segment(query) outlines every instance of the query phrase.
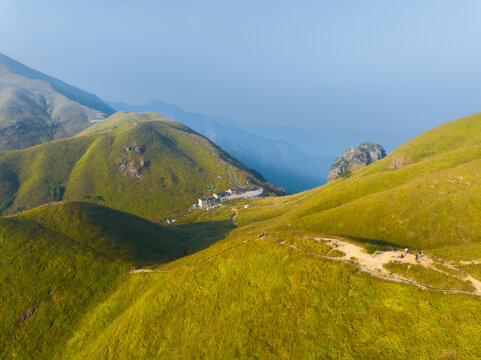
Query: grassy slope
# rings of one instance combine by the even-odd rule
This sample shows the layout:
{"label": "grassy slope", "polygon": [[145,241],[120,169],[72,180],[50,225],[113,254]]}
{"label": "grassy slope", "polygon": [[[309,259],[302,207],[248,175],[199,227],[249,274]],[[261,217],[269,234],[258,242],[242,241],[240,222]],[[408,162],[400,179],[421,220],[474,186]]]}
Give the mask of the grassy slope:
{"label": "grassy slope", "polygon": [[[427,132],[402,146],[387,157],[357,172],[349,179],[341,179],[322,187],[284,199],[267,199],[259,202],[259,210],[252,209],[252,217],[261,221],[271,218],[266,227],[285,227],[288,223],[293,228],[304,231],[383,241],[403,247],[430,249],[440,255],[470,259],[481,259],[481,197],[481,115],[478,114],[446,124]],[[391,168],[394,162],[400,162],[399,168]]]}
{"label": "grassy slope", "polygon": [[0,151],[4,151],[27,148],[47,141],[69,137],[81,132],[89,126],[89,119],[94,117],[97,111],[72,101],[58,93],[51,91],[48,87],[41,84],[37,88],[38,80],[34,81],[27,85],[23,84],[19,87],[2,87],[2,78],[0,72]]}
{"label": "grassy slope", "polygon": [[82,321],[76,332],[58,358],[128,359],[133,357],[147,359],[168,358],[323,358],[368,359],[372,358],[413,359],[422,358],[439,359],[452,353],[466,358],[475,358],[481,356],[478,346],[481,334],[477,314],[481,309],[481,302],[475,297],[443,294],[420,290],[414,287],[377,280],[349,266],[309,256],[265,239],[253,242],[260,228],[251,229],[247,226],[232,232],[228,238],[203,251],[161,267],[173,271],[166,273],[134,274]]}
{"label": "grassy slope", "polygon": [[89,203],[68,202],[63,204],[47,205],[12,217],[0,218],[0,349],[0,358],[49,358],[58,351],[58,347],[71,335],[79,319],[107,297],[110,292],[127,279],[129,268],[164,263],[204,248],[233,228],[229,221],[212,222],[208,221],[191,226],[163,227],[132,215]]}
{"label": "grassy slope", "polygon": [[[11,213],[20,208],[31,208],[50,201],[50,188],[58,184],[66,189],[64,198],[68,200],[85,200],[96,201],[108,206],[152,219],[160,219],[178,210],[183,209],[196,202],[197,198],[210,194],[205,186],[214,185],[221,190],[235,186],[228,176],[223,160],[228,164],[231,173],[241,185],[263,183],[241,164],[224,153],[207,140],[180,124],[153,114],[132,114],[118,113],[110,118],[104,123],[91,127],[84,133],[74,138],[44,144],[22,151],[0,153],[0,166],[3,170],[0,175],[0,204],[15,198],[6,213]],[[133,160],[138,167],[142,159],[146,159],[151,163],[142,170],[143,179],[134,178],[119,172],[118,166],[121,161]],[[139,154],[133,151],[125,152],[123,148],[134,145],[143,146],[144,152]],[[140,123],[136,126],[132,125],[134,120]],[[94,200],[99,196],[104,200]]]}
{"label": "grassy slope", "polygon": [[[354,267],[311,256],[282,245],[281,240],[292,241],[307,233],[342,234],[403,245],[427,247],[446,256],[479,258],[477,220],[475,215],[479,213],[477,184],[480,153],[478,143],[478,115],[442,126],[427,133],[398,149],[385,159],[359,171],[351,179],[337,181],[316,190],[290,197],[255,200],[247,210],[241,200],[237,205],[239,228],[202,251],[158,266],[167,273],[129,274],[70,327],[69,337],[51,345],[57,358],[253,358],[344,358],[349,359],[396,358],[403,359],[480,358],[481,329],[478,319],[481,303],[479,298],[466,295],[447,295],[410,286],[382,281],[357,271]],[[207,219],[214,224],[222,218],[225,225],[230,215],[228,207],[218,212],[191,212],[176,231],[182,231]],[[432,280],[431,275],[413,270],[416,276]],[[400,162],[400,169],[389,169],[394,160]],[[263,230],[268,232],[266,237],[253,242]],[[65,217],[61,213],[51,218]]]}
{"label": "grassy slope", "polygon": [[[350,179],[338,181],[315,190],[286,198],[272,198],[255,201],[249,209],[238,207],[240,228],[223,240],[203,251],[162,266],[173,272],[158,274],[135,274],[85,319],[62,353],[62,357],[127,358],[133,355],[145,358],[188,358],[192,356],[211,358],[253,357],[338,358],[479,358],[480,329],[476,315],[481,309],[479,298],[461,295],[443,295],[409,286],[377,280],[348,266],[309,256],[274,243],[283,239],[294,239],[305,233],[340,234],[371,240],[381,240],[396,245],[421,246],[454,257],[480,258],[476,247],[479,237],[478,177],[480,150],[477,125],[481,123],[477,115],[433,130],[408,143],[383,160],[358,172]],[[253,242],[260,232],[266,230],[269,238]],[[400,161],[400,169],[389,169],[394,161]]]}
{"label": "grassy slope", "polygon": [[[0,68],[2,68],[4,74],[11,75],[15,74],[20,77],[19,81],[15,82],[10,81],[9,84],[22,85],[26,83],[30,84],[35,81],[39,84],[49,84],[53,89],[67,98],[73,101],[95,110],[103,112],[110,115],[116,111],[93,94],[87,92],[66,83],[60,80],[34,70],[10,58],[3,54],[0,54]],[[11,76],[7,79],[11,80]]]}
{"label": "grassy slope", "polygon": [[[238,205],[239,220],[244,220],[244,226],[204,250],[157,267],[172,272],[165,273],[127,274],[128,267],[143,266],[177,257],[176,247],[162,247],[156,259],[152,257],[152,248],[143,253],[147,243],[158,241],[165,244],[185,239],[191,225],[164,228],[126,214],[85,203],[69,203],[45,206],[1,221],[18,221],[15,231],[22,231],[33,221],[56,236],[31,231],[39,235],[19,248],[29,236],[8,236],[1,259],[11,258],[5,278],[10,278],[0,293],[11,299],[1,318],[9,318],[0,337],[7,345],[5,354],[17,353],[19,357],[64,358],[114,359],[143,358],[313,358],[438,358],[454,354],[467,358],[479,357],[480,328],[477,319],[481,306],[479,298],[461,295],[446,295],[378,280],[345,265],[313,257],[279,245],[273,236],[253,242],[263,228],[263,224],[247,221],[250,209],[243,209],[241,201]],[[218,212],[198,212],[196,221],[222,224],[232,214],[227,207]],[[20,314],[38,301],[39,308],[30,319],[20,323],[16,320]],[[289,236],[289,232],[277,232],[278,237]],[[55,331],[47,331],[53,318]],[[203,248],[213,240],[206,238]],[[192,234],[203,233],[194,227]],[[18,262],[20,254],[26,258]],[[218,234],[217,241],[225,236]]]}

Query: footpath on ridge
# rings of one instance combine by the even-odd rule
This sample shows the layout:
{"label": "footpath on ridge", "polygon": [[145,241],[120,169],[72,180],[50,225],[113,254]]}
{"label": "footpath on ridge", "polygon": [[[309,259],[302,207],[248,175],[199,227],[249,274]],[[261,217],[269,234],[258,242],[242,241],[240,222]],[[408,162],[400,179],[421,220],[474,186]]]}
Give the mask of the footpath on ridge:
{"label": "footpath on ridge", "polygon": [[[328,246],[332,249],[325,254],[321,254],[311,250],[304,249],[285,240],[275,238],[262,233],[259,237],[238,243],[204,259],[197,263],[200,264],[214,259],[220,255],[240,246],[247,245],[252,242],[259,241],[268,241],[308,255],[339,262],[355,267],[361,271],[382,280],[412,285],[425,290],[456,294],[467,294],[481,296],[481,282],[457,267],[460,265],[481,264],[481,262],[458,262],[435,260],[424,254],[415,255],[403,250],[380,251],[370,254],[362,247],[344,240],[331,238],[303,237],[307,239]],[[456,280],[469,283],[474,289],[474,291],[458,289],[444,289],[436,288],[402,275],[391,272],[384,266],[393,262],[410,266],[420,266]],[[168,273],[188,265],[165,270],[157,269],[131,269],[129,273]],[[232,223],[236,224],[239,214],[236,208],[232,207],[234,213],[231,218]],[[445,271],[435,266],[436,263],[452,271]],[[329,255],[336,250],[336,256]]]}

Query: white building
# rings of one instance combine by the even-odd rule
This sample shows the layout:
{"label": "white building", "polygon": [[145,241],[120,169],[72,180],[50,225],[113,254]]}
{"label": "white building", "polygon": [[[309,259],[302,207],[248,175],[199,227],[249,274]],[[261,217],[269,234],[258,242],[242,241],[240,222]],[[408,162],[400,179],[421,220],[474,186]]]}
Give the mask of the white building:
{"label": "white building", "polygon": [[213,197],[206,197],[198,200],[198,204],[200,208],[207,208],[215,205],[216,203],[216,199]]}

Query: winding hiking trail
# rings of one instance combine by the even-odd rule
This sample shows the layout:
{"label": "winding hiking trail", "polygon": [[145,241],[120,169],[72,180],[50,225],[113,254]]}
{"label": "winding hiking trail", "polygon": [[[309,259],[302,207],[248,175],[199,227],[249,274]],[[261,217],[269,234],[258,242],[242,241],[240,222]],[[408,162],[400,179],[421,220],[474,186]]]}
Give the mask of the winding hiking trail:
{"label": "winding hiking trail", "polygon": [[[481,261],[461,261],[456,263],[451,261],[435,261],[431,258],[425,255],[417,256],[401,250],[393,251],[378,251],[373,254],[368,254],[363,247],[354,244],[340,239],[328,238],[304,237],[305,238],[328,246],[332,249],[325,255],[312,251],[301,248],[293,244],[288,243],[284,240],[273,238],[266,236],[262,233],[259,237],[238,243],[203,259],[195,264],[187,265],[164,270],[156,269],[131,269],[129,273],[168,273],[187,266],[194,266],[211,260],[235,248],[260,240],[268,241],[294,250],[308,255],[339,262],[355,267],[359,270],[379,279],[398,283],[402,283],[415,286],[422,289],[450,294],[465,294],[481,296],[481,282],[457,267],[458,265],[481,264]],[[383,266],[392,262],[398,262],[402,264],[417,265],[438,272],[451,278],[470,283],[473,287],[474,291],[458,289],[441,289],[432,287],[407,277],[391,272]],[[236,225],[239,215],[237,208],[231,207],[234,212],[231,218],[232,223]],[[435,266],[435,264],[441,265],[463,276],[458,276],[443,270]],[[336,249],[338,256],[329,256],[330,253]]]}
{"label": "winding hiking trail", "polygon": [[[437,268],[433,265],[434,260],[426,256],[422,256],[417,262],[414,254],[408,254],[401,258],[400,257],[403,251],[380,251],[372,255],[369,254],[361,247],[348,242],[337,239],[323,238],[309,238],[315,241],[331,246],[333,250],[338,250],[346,255],[335,257],[321,254],[300,248],[292,244],[287,244],[282,241],[280,242],[274,239],[264,238],[262,236],[252,240],[239,243],[201,260],[196,265],[212,260],[220,255],[240,246],[245,245],[253,241],[258,241],[263,239],[270,242],[278,244],[309,255],[340,262],[353,266],[365,273],[382,280],[412,285],[425,290],[440,292],[448,294],[465,294],[481,296],[481,282],[468,275],[463,278],[455,276]],[[383,266],[393,261],[396,261],[407,264],[416,265],[420,265],[456,279],[463,281],[469,281],[475,289],[475,291],[456,289],[442,289],[434,288],[404,276],[390,272]],[[130,270],[130,273],[167,273],[179,269],[179,267],[166,270],[148,269],[140,269]],[[451,263],[444,263],[443,265],[450,268],[456,268]]]}
{"label": "winding hiking trail", "polygon": [[231,221],[235,227],[236,225],[237,227],[237,220],[239,216],[239,214],[237,208],[233,207],[231,207],[231,210],[235,211],[234,212],[234,213],[231,217]]}
{"label": "winding hiking trail", "polygon": [[[407,254],[403,251],[379,251],[374,254],[369,254],[361,247],[343,240],[327,238],[311,238],[310,239],[330,246],[333,250],[337,250],[345,254],[344,256],[334,257],[313,252],[308,250],[302,249],[295,245],[281,242],[282,245],[287,246],[297,251],[323,258],[344,263],[353,266],[366,273],[374,277],[384,280],[400,283],[410,284],[426,290],[448,293],[470,294],[472,295],[481,296],[481,282],[467,274],[463,277],[455,276],[436,267],[432,259],[424,255],[417,260],[414,254]],[[414,280],[398,274],[392,273],[383,266],[393,261],[411,265],[419,265],[438,272],[458,280],[465,281],[469,281],[475,289],[474,291],[455,289],[440,289],[431,287]],[[450,262],[445,262],[441,264],[453,270],[459,270]]]}

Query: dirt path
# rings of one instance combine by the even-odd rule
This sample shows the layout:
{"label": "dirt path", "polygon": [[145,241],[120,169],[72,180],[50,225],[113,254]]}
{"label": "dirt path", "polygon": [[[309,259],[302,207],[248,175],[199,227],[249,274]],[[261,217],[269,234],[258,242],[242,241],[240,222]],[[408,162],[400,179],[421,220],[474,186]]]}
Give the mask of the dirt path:
{"label": "dirt path", "polygon": [[231,207],[231,211],[232,210],[236,213],[231,216],[231,221],[236,227],[237,225],[237,221],[239,214],[237,209],[233,207]]}
{"label": "dirt path", "polygon": [[237,181],[232,174],[230,168],[230,164],[222,160],[224,164],[224,166],[227,172],[227,174],[230,180],[234,183],[235,187],[239,188],[242,187]]}
{"label": "dirt path", "polygon": [[[374,254],[369,254],[361,247],[351,243],[337,239],[325,238],[309,238],[315,241],[325,244],[336,250],[340,251],[346,255],[338,257],[333,257],[316,253],[308,250],[303,249],[291,244],[284,245],[301,252],[327,259],[342,262],[356,267],[360,270],[377,278],[389,281],[408,284],[424,289],[446,293],[456,293],[469,294],[481,296],[481,282],[468,275],[464,277],[458,277],[439,269],[433,265],[434,260],[424,255],[416,260],[416,256],[408,253],[407,256],[404,251],[379,251]],[[471,282],[476,291],[449,289],[441,289],[433,288],[409,278],[396,274],[392,273],[383,266],[393,261],[397,261],[406,264],[419,265],[459,280]],[[460,271],[455,266],[450,263],[445,263],[444,266]]]}
{"label": "dirt path", "polygon": [[173,269],[167,270],[163,270],[147,269],[131,269],[130,268],[129,273],[165,273],[175,270]]}
{"label": "dirt path", "polygon": [[[263,240],[272,242],[295,250],[309,255],[340,262],[353,266],[365,273],[382,280],[412,285],[422,289],[445,293],[460,294],[467,294],[481,296],[481,282],[476,279],[462,270],[456,267],[456,263],[446,261],[442,262],[438,261],[442,265],[464,276],[458,276],[450,272],[445,271],[435,266],[434,260],[425,255],[419,256],[414,255],[401,250],[395,251],[378,251],[373,254],[368,254],[364,248],[349,242],[338,239],[306,237],[306,238],[331,247],[331,251],[325,255],[304,249],[299,248],[298,246],[264,236],[262,235],[254,239],[238,243],[219,252],[197,262],[194,266],[212,260],[220,255],[240,246],[245,245],[253,241]],[[404,264],[417,265],[436,271],[452,278],[471,283],[475,290],[474,291],[451,289],[442,289],[434,288],[407,277],[398,274],[392,273],[383,266],[394,261],[399,262]],[[129,272],[133,274],[138,273],[167,273],[179,269],[178,267],[166,270],[144,269],[131,269]],[[232,223],[236,226],[239,214],[236,208],[232,207],[234,213],[231,218]],[[333,249],[343,253],[343,256],[328,256]],[[459,262],[460,265],[477,263],[479,262]]]}

